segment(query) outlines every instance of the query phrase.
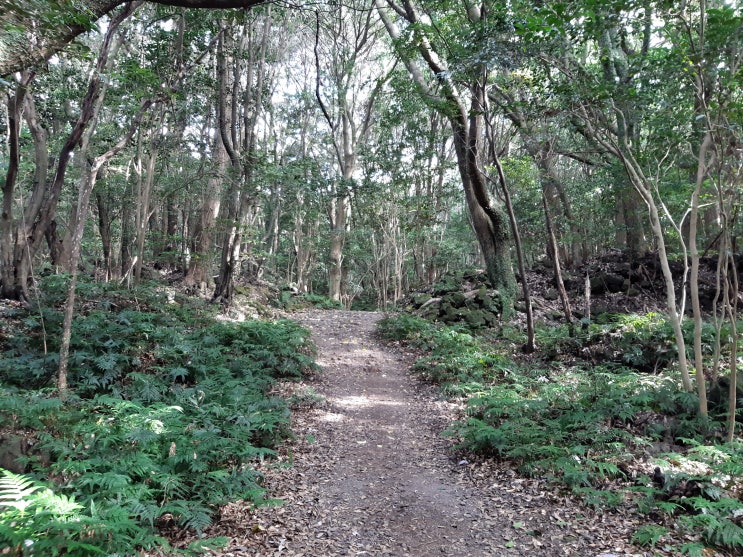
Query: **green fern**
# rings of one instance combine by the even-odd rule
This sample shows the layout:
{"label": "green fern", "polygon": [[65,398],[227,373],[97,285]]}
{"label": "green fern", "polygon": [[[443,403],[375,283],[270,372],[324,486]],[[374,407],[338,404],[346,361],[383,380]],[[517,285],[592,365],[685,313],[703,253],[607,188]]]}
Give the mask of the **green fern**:
{"label": "green fern", "polygon": [[0,473],[3,475],[0,479],[0,507],[7,507],[12,508],[23,514],[33,502],[31,496],[40,489],[32,480],[26,477],[14,474],[6,470],[0,469]]}
{"label": "green fern", "polygon": [[82,514],[83,506],[66,496],[58,494],[27,477],[0,470],[2,474],[0,481],[0,544],[11,548],[17,548],[19,552],[29,551],[34,554],[55,556],[56,555],[85,556],[105,552],[87,539],[95,521]]}
{"label": "green fern", "polygon": [[743,528],[726,518],[722,518],[709,524],[704,533],[704,537],[707,542],[714,545],[727,548],[733,550],[738,550],[743,549]]}
{"label": "green fern", "polygon": [[633,542],[634,542],[641,546],[655,547],[660,540],[667,534],[668,530],[662,526],[654,525],[645,525],[638,528],[632,537]]}
{"label": "green fern", "polygon": [[[32,342],[34,335],[14,334],[13,363],[6,365],[10,358],[0,358],[0,422],[28,430],[35,439],[34,454],[28,458],[30,467],[41,476],[53,475],[67,480],[52,493],[33,481],[5,480],[4,498],[20,508],[0,506],[4,519],[10,512],[34,515],[33,504],[47,504],[41,496],[55,497],[59,508],[77,512],[73,526],[61,524],[70,519],[59,516],[47,525],[32,524],[19,533],[8,529],[19,521],[0,521],[1,535],[14,536],[13,545],[32,538],[38,555],[91,555],[97,552],[131,554],[141,549],[167,545],[155,532],[162,513],[173,512],[181,526],[201,532],[209,524],[217,507],[238,498],[260,504],[265,500],[260,477],[249,464],[272,453],[272,447],[289,435],[290,415],[286,401],[268,395],[275,381],[317,371],[308,332],[294,322],[215,323],[202,309],[192,312],[185,299],[181,308],[163,304],[158,295],[145,289],[137,292],[137,304],[131,303],[130,294],[92,285],[79,292],[96,292],[100,298],[80,304],[88,311],[77,316],[73,329],[70,385],[73,393],[64,402],[46,392],[35,393],[22,388],[37,368],[39,377],[52,377],[53,365]],[[48,310],[49,346],[56,350],[59,340],[54,335],[62,314]],[[68,542],[60,542],[54,537],[61,527],[70,533]],[[51,293],[59,303],[65,298],[58,286]],[[38,328],[38,318],[31,314],[27,329]],[[41,550],[56,543],[64,550]],[[74,544],[86,544],[95,549],[84,550]],[[39,539],[29,537],[28,532],[39,532]],[[17,387],[5,386],[10,379]]]}
{"label": "green fern", "polygon": [[187,528],[193,528],[200,537],[204,529],[212,524],[211,515],[211,509],[194,501],[176,500],[169,503],[163,507],[163,513],[172,513],[178,523]]}

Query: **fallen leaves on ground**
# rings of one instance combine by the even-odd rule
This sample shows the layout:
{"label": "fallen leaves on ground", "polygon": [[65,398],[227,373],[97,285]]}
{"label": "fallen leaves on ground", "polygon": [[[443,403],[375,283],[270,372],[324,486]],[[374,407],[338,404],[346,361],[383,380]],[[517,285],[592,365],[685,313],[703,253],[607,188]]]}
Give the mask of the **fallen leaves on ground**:
{"label": "fallen leaves on ground", "polygon": [[218,554],[224,557],[267,556],[301,557],[306,556],[516,556],[520,555],[614,557],[673,555],[660,547],[648,552],[631,544],[632,535],[641,524],[641,517],[621,508],[616,512],[587,508],[540,479],[521,478],[509,464],[457,455],[441,432],[463,411],[458,403],[442,400],[433,387],[421,384],[407,373],[413,357],[376,340],[375,324],[382,314],[374,313],[311,310],[297,315],[297,319],[312,330],[323,374],[304,382],[281,384],[276,393],[295,401],[293,415],[294,440],[282,446],[277,460],[266,460],[257,468],[265,475],[265,486],[274,503],[258,508],[237,502],[223,507],[218,522],[205,533],[210,536],[229,536],[230,545]]}

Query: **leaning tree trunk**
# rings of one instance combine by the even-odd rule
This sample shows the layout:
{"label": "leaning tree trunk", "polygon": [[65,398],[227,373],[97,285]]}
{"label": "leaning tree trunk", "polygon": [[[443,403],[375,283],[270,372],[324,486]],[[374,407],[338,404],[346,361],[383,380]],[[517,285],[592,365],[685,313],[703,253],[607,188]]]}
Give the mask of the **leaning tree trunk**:
{"label": "leaning tree trunk", "polygon": [[[525,306],[527,327],[527,341],[523,348],[524,353],[532,353],[536,350],[535,341],[535,333],[530,290],[528,284],[521,237],[512,202],[505,174],[495,143],[495,139],[492,129],[491,121],[486,118],[486,137],[488,138],[490,157],[496,168],[499,182],[509,220],[512,235],[517,258],[518,270],[521,277],[522,292]],[[487,101],[483,93],[482,98],[483,103]]]}
{"label": "leaning tree trunk", "polygon": [[[468,119],[460,104],[450,119],[454,133],[454,143],[458,166],[473,227],[479,243],[489,278],[494,288],[498,290],[503,304],[503,311],[507,315],[511,309],[515,294],[515,280],[510,258],[511,238],[508,219],[502,207],[490,196],[484,176],[478,166],[478,156],[482,116],[476,110],[472,110]],[[482,101],[479,84],[473,86],[473,104]]]}
{"label": "leaning tree trunk", "polygon": [[554,269],[555,279],[566,320],[568,323],[571,338],[575,334],[573,317],[568,295],[563,281],[558,244],[551,216],[544,187],[542,190],[542,198],[548,239],[549,249]]}
{"label": "leaning tree trunk", "polygon": [[[102,167],[124,148],[129,143],[140,123],[143,116],[155,101],[148,99],[143,101],[138,112],[132,120],[128,131],[117,143],[104,153],[93,159],[90,168],[83,167],[83,176],[81,176],[77,205],[77,217],[71,238],[70,264],[71,268],[71,277],[65,307],[60,347],[57,383],[58,389],[62,397],[66,396],[68,388],[68,369],[74,308],[78,275],[78,264],[80,259],[82,240],[86,223],[91,195],[95,186],[98,175]],[[86,133],[85,144],[89,137]]]}
{"label": "leaning tree trunk", "polygon": [[708,158],[712,140],[711,132],[707,131],[700,146],[698,154],[698,164],[695,188],[692,194],[689,224],[689,251],[691,262],[690,287],[694,326],[693,346],[694,350],[695,372],[699,402],[699,414],[707,417],[708,411],[706,384],[704,369],[704,356],[702,348],[702,316],[699,292],[699,275],[700,259],[697,241],[697,234],[699,210],[699,202],[703,183],[707,175],[709,166],[714,158],[714,153]]}
{"label": "leaning tree trunk", "polygon": [[641,168],[630,152],[626,147],[616,151],[627,172],[628,177],[648,208],[651,229],[657,244],[658,254],[665,285],[666,300],[668,315],[674,334],[678,355],[679,369],[684,390],[688,392],[694,391],[689,372],[686,351],[686,344],[681,326],[682,317],[677,306],[673,275],[671,271],[666,246],[664,231],[659,212],[648,181],[642,172]]}
{"label": "leaning tree trunk", "polygon": [[[515,292],[515,280],[510,258],[511,242],[508,219],[499,203],[490,196],[484,176],[478,167],[478,146],[484,102],[484,91],[476,79],[470,86],[471,105],[468,109],[450,77],[451,73],[431,42],[422,30],[424,26],[416,8],[410,0],[403,0],[404,14],[393,2],[387,3],[409,22],[415,36],[415,43],[419,52],[437,81],[439,89],[434,91],[415,62],[404,52],[399,53],[422,97],[435,103],[436,109],[449,119],[452,129],[457,163],[472,223],[491,283],[499,290],[506,315],[510,312]],[[376,8],[391,38],[397,42],[401,37],[400,31],[387,15],[383,0],[375,0]],[[473,5],[467,14],[474,24],[480,25],[486,16],[486,12]]]}

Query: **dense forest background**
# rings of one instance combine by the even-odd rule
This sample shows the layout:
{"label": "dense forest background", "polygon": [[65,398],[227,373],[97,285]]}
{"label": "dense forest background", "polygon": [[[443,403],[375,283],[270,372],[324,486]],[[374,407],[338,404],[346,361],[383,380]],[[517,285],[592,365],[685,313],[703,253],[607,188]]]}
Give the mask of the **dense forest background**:
{"label": "dense forest background", "polygon": [[[741,226],[736,208],[740,152],[739,122],[740,14],[728,3],[668,5],[662,2],[561,3],[542,6],[525,3],[502,5],[414,4],[332,5],[301,9],[267,6],[245,11],[200,11],[136,3],[98,22],[88,21],[91,30],[40,66],[6,77],[4,161],[3,294],[28,301],[29,274],[72,269],[76,262],[105,280],[138,280],[153,270],[181,273],[186,283],[229,301],[234,278],[263,279],[341,300],[383,307],[400,299],[412,286],[432,283],[448,269],[487,264],[492,280],[508,285],[511,260],[499,264],[500,244],[510,250],[513,234],[504,208],[508,191],[521,240],[519,249],[527,266],[551,253],[542,198],[549,214],[562,266],[568,269],[615,248],[636,260],[650,249],[672,259],[730,252]],[[24,8],[44,31],[70,15],[29,3]],[[6,22],[7,37],[24,31]]]}
{"label": "dense forest background", "polygon": [[[130,307],[106,288],[136,288],[153,280],[193,297],[208,298],[221,313],[234,316],[236,295],[259,289],[284,308],[297,298],[355,309],[436,306],[435,320],[457,311],[435,285],[466,269],[483,269],[488,281],[460,298],[461,305],[478,300],[497,316],[470,319],[477,329],[518,322],[524,335],[517,343],[527,353],[538,348],[528,276],[537,268],[547,275],[570,338],[594,324],[589,297],[607,290],[640,299],[652,289],[666,332],[669,368],[699,417],[713,413],[723,421],[713,436],[734,443],[739,362],[738,325],[743,147],[743,12],[733,1],[670,2],[662,0],[463,2],[443,0],[387,0],[255,5],[249,9],[205,10],[196,2],[46,2],[10,0],[2,3],[0,43],[2,218],[0,225],[0,289],[9,319],[22,311],[37,351],[43,343],[44,363],[30,364],[31,347],[7,329],[4,348],[13,362],[0,377],[10,385],[53,387],[67,397],[69,382],[86,396],[123,378],[113,344],[83,365],[81,333],[72,326],[90,318],[90,298]],[[270,360],[275,378],[297,375],[311,364],[288,354],[278,340],[279,360]],[[196,374],[182,352],[168,369],[171,381],[187,383]],[[286,323],[278,333],[301,345],[303,336]],[[237,340],[221,329],[209,334],[233,347]],[[78,287],[92,296],[76,307]],[[103,321],[87,325],[87,336],[100,331]],[[168,302],[153,295],[148,311]],[[60,331],[47,348],[48,328]],[[43,313],[52,306],[59,311],[53,319]]]}

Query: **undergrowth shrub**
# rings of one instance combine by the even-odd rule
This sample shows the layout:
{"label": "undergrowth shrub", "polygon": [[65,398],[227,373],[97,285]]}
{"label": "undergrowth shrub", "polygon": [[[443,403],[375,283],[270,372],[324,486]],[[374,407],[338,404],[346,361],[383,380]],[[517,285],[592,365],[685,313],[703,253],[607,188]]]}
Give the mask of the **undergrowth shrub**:
{"label": "undergrowth shrub", "polygon": [[[136,297],[114,290],[98,290],[96,299],[80,301],[86,311],[75,318],[70,366],[71,395],[62,402],[52,389],[28,389],[28,376],[34,385],[48,384],[57,368],[39,348],[38,313],[13,316],[16,327],[0,347],[11,355],[0,360],[0,421],[22,433],[34,447],[22,460],[32,476],[7,480],[20,485],[14,496],[25,496],[24,502],[0,507],[0,512],[35,503],[34,494],[47,493],[46,480],[54,477],[53,494],[69,503],[76,514],[75,527],[59,530],[102,553],[133,554],[137,549],[163,545],[157,530],[166,518],[200,533],[210,524],[216,507],[240,498],[261,505],[265,493],[254,463],[272,455],[277,442],[291,435],[288,402],[269,394],[276,380],[298,378],[316,370],[308,331],[291,321],[230,323],[214,321],[213,316],[186,300],[170,305],[153,290],[137,291]],[[53,522],[48,535],[28,539],[29,529],[45,532],[34,521],[15,519],[3,532],[9,543],[32,539],[38,549],[57,536]],[[35,552],[39,555],[90,555],[96,551],[59,545],[68,549],[58,553]],[[58,346],[57,331],[46,322],[47,346]],[[14,367],[22,357],[27,367]]]}
{"label": "undergrowth shrub", "polygon": [[274,305],[288,311],[296,311],[313,307],[323,309],[343,309],[343,303],[339,301],[333,300],[325,296],[309,293],[296,293],[290,290],[282,290],[276,300],[274,300]]}
{"label": "undergrowth shrub", "polygon": [[[423,352],[412,368],[424,378],[440,383],[445,393],[467,396],[466,417],[450,427],[448,434],[458,439],[458,449],[512,461],[523,475],[545,478],[581,497],[587,505],[614,508],[629,500],[650,516],[664,515],[675,528],[684,528],[693,540],[680,549],[690,555],[706,544],[738,551],[743,547],[743,505],[742,500],[743,454],[740,443],[729,445],[716,444],[724,425],[698,416],[696,395],[680,390],[677,379],[667,374],[649,375],[616,361],[601,365],[581,366],[556,363],[545,367],[543,354],[521,362],[512,362],[512,354],[524,340],[506,326],[500,338],[484,337],[445,326],[428,324],[416,317],[402,314],[380,322],[381,336],[408,344]],[[668,455],[655,461],[667,483],[660,489],[648,475],[636,476],[636,462],[657,451],[659,446],[686,447],[685,455]],[[549,352],[556,346],[575,341],[564,327],[540,327],[538,344]],[[654,546],[662,541],[666,528],[640,528],[635,537],[636,544]],[[658,320],[654,319],[634,324],[656,342]],[[678,489],[679,485],[695,487],[692,491]],[[695,477],[685,469],[700,470]]]}
{"label": "undergrowth shrub", "polygon": [[[537,340],[542,349],[554,357],[563,354],[578,356],[590,355],[593,359],[629,367],[645,372],[655,372],[665,369],[677,359],[677,351],[673,329],[668,319],[662,314],[652,312],[645,314],[599,314],[591,324],[586,323],[572,335],[568,334],[568,328],[563,326],[542,326],[537,328]],[[716,332],[713,323],[704,322],[701,333],[702,349],[705,356],[711,356],[714,350]],[[693,320],[685,320],[682,327],[688,352],[687,357],[693,359]],[[731,332],[728,324],[724,324],[721,333],[723,351],[730,343]]]}
{"label": "undergrowth shrub", "polygon": [[0,546],[10,550],[10,555],[60,555],[85,556],[103,553],[101,539],[111,535],[118,540],[125,536],[130,537],[129,545],[138,544],[143,546],[152,545],[157,539],[151,534],[137,536],[138,529],[134,520],[128,517],[123,517],[115,522],[116,532],[110,532],[101,517],[90,512],[72,498],[55,492],[48,487],[27,477],[0,469]]}
{"label": "undergrowth shrub", "polygon": [[435,326],[429,321],[423,318],[404,313],[401,313],[386,317],[378,322],[377,329],[379,335],[386,340],[395,341],[404,341],[417,346],[417,340],[428,338],[435,331]]}
{"label": "undergrowth shrub", "polygon": [[451,395],[465,394],[477,391],[497,378],[501,378],[509,374],[511,361],[487,349],[469,329],[433,324],[425,319],[405,314],[401,314],[380,320],[377,330],[383,339],[403,341],[427,353],[416,362],[413,369],[426,379],[441,384],[443,389]]}

